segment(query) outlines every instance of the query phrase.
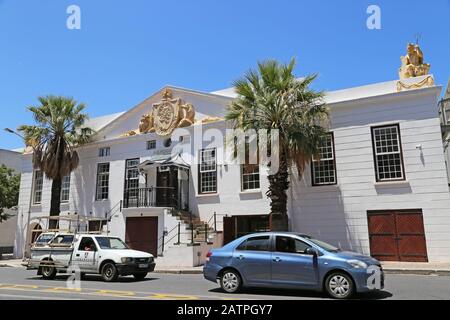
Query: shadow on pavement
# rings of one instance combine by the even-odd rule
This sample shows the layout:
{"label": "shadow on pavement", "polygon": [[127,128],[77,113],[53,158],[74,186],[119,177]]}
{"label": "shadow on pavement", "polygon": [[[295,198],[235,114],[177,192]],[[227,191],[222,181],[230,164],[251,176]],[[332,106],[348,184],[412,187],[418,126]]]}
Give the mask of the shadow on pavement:
{"label": "shadow on pavement", "polygon": [[[135,277],[130,276],[128,277],[119,277],[116,281],[111,283],[126,283],[145,282],[157,280],[159,280],[159,278],[151,278],[153,277],[146,278],[142,280],[137,280],[133,278]],[[84,275],[81,279],[82,281],[95,282],[100,282],[104,283],[106,282],[102,280],[101,276],[93,275]],[[52,281],[65,282],[69,277],[69,275],[59,275],[53,280],[47,280],[50,284]],[[27,278],[26,280],[34,280],[32,281],[40,280],[44,280],[42,277],[38,276],[34,276],[34,277]]]}
{"label": "shadow on pavement", "polygon": [[[315,291],[307,290],[283,289],[257,288],[244,288],[240,294],[246,294],[268,296],[274,296],[297,297],[313,298],[322,299],[332,299],[324,293]],[[361,294],[357,294],[349,300],[380,300],[388,298],[393,296],[392,294],[386,291],[376,291],[374,292]],[[220,288],[210,289],[209,292],[220,293],[226,293]]]}

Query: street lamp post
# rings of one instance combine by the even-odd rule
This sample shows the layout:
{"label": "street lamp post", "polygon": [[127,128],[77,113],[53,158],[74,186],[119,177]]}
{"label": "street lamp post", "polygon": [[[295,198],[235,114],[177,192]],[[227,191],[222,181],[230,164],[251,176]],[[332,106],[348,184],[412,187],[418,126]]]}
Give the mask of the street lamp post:
{"label": "street lamp post", "polygon": [[[29,200],[28,212],[27,221],[26,231],[24,244],[23,245],[22,260],[25,260],[25,257],[27,246],[29,239],[29,231],[31,216],[31,212],[32,198],[33,188],[31,188]],[[9,133],[13,134],[19,137],[25,142],[25,138],[21,135],[15,131],[9,128],[5,128],[4,130]]]}

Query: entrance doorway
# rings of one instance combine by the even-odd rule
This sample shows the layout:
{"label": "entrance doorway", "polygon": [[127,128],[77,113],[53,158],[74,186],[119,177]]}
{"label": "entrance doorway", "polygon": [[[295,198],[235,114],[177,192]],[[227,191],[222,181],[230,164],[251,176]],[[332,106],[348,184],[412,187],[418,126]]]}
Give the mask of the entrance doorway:
{"label": "entrance doorway", "polygon": [[224,217],[224,245],[236,239],[249,234],[255,233],[266,232],[270,231],[269,222],[269,215],[252,215],[248,216],[240,216]]}
{"label": "entrance doorway", "polygon": [[176,193],[178,189],[178,168],[171,166],[162,166],[157,168],[156,187],[156,206],[160,207],[163,206],[172,207],[176,207],[179,205],[173,202],[177,201]]}
{"label": "entrance doorway", "polygon": [[371,255],[377,259],[384,261],[428,262],[426,243],[422,210],[402,210],[380,211],[369,211],[368,215],[369,237],[370,241]]}

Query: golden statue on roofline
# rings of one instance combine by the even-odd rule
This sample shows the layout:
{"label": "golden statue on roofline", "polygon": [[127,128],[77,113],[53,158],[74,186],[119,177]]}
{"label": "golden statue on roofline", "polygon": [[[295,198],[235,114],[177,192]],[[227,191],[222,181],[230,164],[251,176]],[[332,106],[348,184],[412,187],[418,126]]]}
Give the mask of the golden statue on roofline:
{"label": "golden statue on roofline", "polygon": [[400,79],[406,79],[421,76],[428,75],[431,67],[430,64],[424,63],[424,56],[418,44],[415,45],[410,42],[407,47],[407,55],[401,57],[402,64],[400,68],[399,73]]}

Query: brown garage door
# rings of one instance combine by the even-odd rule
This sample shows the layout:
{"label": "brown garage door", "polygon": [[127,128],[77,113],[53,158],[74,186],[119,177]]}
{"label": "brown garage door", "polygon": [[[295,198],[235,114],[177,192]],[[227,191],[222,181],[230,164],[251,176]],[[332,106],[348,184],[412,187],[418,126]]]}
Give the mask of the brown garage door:
{"label": "brown garage door", "polygon": [[376,258],[383,261],[428,262],[422,210],[397,210],[393,211],[368,211],[369,236],[370,240],[371,255]]}
{"label": "brown garage door", "polygon": [[157,251],[158,227],[158,217],[134,217],[126,219],[126,242],[132,249],[147,252],[152,254],[155,256],[157,255]]}

